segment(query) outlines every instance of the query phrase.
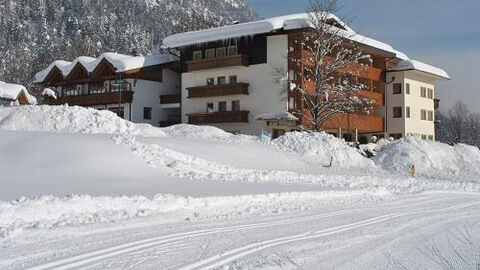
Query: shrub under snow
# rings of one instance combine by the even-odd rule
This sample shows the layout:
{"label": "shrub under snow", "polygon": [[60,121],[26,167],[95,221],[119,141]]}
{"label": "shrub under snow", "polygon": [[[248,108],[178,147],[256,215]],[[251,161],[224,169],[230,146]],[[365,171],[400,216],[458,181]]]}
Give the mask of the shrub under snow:
{"label": "shrub under snow", "polygon": [[416,137],[406,137],[387,146],[383,151],[378,153],[373,159],[375,163],[387,170],[397,172],[406,175],[411,165],[415,165],[417,175],[430,178],[443,177],[455,177],[457,180],[459,176],[465,178],[480,180],[480,151],[477,147],[460,144],[453,146],[447,144],[426,140]]}
{"label": "shrub under snow", "polygon": [[332,167],[364,167],[373,166],[373,162],[360,154],[355,148],[351,147],[344,141],[324,132],[317,133],[315,132],[291,132],[272,141],[272,144],[276,147],[284,151],[297,153],[305,157],[309,161],[322,164],[322,165],[327,167],[331,164]]}

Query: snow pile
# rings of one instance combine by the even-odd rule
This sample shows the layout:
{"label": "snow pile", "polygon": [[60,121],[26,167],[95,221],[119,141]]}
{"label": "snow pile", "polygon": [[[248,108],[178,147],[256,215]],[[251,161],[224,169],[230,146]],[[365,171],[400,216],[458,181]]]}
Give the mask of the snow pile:
{"label": "snow pile", "polygon": [[57,99],[57,96],[55,91],[49,88],[45,88],[42,93],[42,96],[51,97],[49,98]]}
{"label": "snow pile", "polygon": [[135,124],[124,120],[118,117],[115,113],[108,111],[102,111],[94,109],[75,106],[61,105],[63,106],[29,106],[0,108],[0,129],[8,130],[27,131],[59,132],[64,133],[121,133],[127,132],[135,134],[139,132],[135,128]]}
{"label": "snow pile", "polygon": [[422,139],[418,137],[410,136],[393,143],[386,147],[386,149],[373,158],[373,161],[385,169],[405,175],[407,175],[411,165],[415,166],[417,175],[429,178],[453,178],[462,180],[457,178],[474,179],[480,180],[480,151],[477,147],[460,144],[454,146]]}
{"label": "snow pile", "polygon": [[359,152],[363,155],[367,157],[375,156],[376,155],[380,152],[382,151],[389,145],[393,142],[393,138],[392,140],[389,140],[382,138],[375,142],[376,143],[371,143],[359,145]]}
{"label": "snow pile", "polygon": [[276,147],[287,152],[292,152],[297,153],[305,157],[309,161],[328,167],[369,167],[374,166],[373,162],[363,156],[357,151],[342,140],[324,132],[317,133],[299,132],[292,132],[272,141],[272,144]]}
{"label": "snow pile", "polygon": [[74,195],[62,198],[51,196],[44,196],[34,199],[21,198],[10,202],[0,202],[0,238],[5,237],[13,233],[31,229],[48,229],[89,224],[115,222],[131,218],[151,216],[178,219],[190,219],[261,215],[309,209],[334,203],[339,204],[352,201],[365,202],[371,202],[381,200],[390,194],[384,189],[378,189],[374,191],[368,192],[362,190],[344,191],[297,192],[221,197],[214,197],[194,198],[160,194],[151,199],[143,196],[99,197],[94,197],[87,195]]}

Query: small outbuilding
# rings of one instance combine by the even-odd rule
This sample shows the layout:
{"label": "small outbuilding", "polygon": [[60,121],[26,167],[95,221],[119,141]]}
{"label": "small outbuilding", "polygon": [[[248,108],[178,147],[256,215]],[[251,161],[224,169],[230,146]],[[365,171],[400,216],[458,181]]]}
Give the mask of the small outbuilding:
{"label": "small outbuilding", "polygon": [[36,98],[29,93],[24,86],[17,84],[7,83],[0,81],[0,106],[10,106],[29,105],[36,104],[37,102]]}

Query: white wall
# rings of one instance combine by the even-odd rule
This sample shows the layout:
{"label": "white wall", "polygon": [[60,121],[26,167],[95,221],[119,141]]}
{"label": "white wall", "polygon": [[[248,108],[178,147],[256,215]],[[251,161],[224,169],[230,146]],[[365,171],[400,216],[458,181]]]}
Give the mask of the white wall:
{"label": "white wall", "polygon": [[[434,103],[433,99],[425,98],[421,97],[421,87],[434,89],[435,78],[419,71],[409,70],[411,71],[389,72],[387,78],[387,82],[391,82],[394,76],[395,80],[387,85],[386,91],[387,99],[387,136],[391,134],[401,134],[404,136],[412,134],[418,135],[435,136],[434,121],[428,121],[428,113],[427,116],[427,120],[421,120],[421,109],[434,112]],[[402,118],[393,118],[393,107],[402,107]],[[394,95],[393,92],[393,83],[402,83],[402,93]],[[406,118],[406,106],[410,107],[410,118]],[[406,94],[406,88],[407,82],[410,86],[410,94]]]}
{"label": "white wall", "polygon": [[[163,82],[150,81],[138,79],[135,84],[133,79],[127,79],[132,85],[132,90],[134,93],[132,107],[132,114],[131,121],[138,123],[147,123],[158,127],[160,120],[166,120],[169,114],[175,113],[175,109],[162,109],[160,103],[160,95],[164,95],[179,94],[179,74],[169,69],[163,69]],[[152,107],[152,119],[148,120],[143,118],[144,108],[147,107]]]}
{"label": "white wall", "polygon": [[[215,111],[218,111],[218,102],[223,101],[227,101],[227,110],[231,110],[231,102],[235,100],[240,100],[240,109],[249,111],[249,123],[232,123],[216,124],[214,125],[227,131],[238,131],[244,134],[260,135],[262,129],[265,128],[265,122],[255,120],[255,116],[259,114],[284,111],[287,107],[287,103],[285,91],[275,79],[277,69],[287,70],[288,35],[279,35],[267,37],[267,64],[250,65],[249,67],[231,67],[218,69],[204,70],[187,73],[182,73],[182,122],[187,124],[188,120],[187,113],[205,113],[207,102],[213,102]],[[215,83],[218,76],[224,76],[228,79],[230,75],[237,75],[237,82],[249,83],[249,95],[235,95],[218,97],[200,98],[191,99],[187,98],[188,94],[187,88],[197,86],[205,86],[207,78],[215,78]]]}

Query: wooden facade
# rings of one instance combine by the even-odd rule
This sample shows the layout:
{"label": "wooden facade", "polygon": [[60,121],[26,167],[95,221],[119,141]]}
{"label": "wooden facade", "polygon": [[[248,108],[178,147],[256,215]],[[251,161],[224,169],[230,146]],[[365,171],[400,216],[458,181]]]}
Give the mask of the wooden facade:
{"label": "wooden facade", "polygon": [[[380,107],[385,106],[385,73],[388,56],[376,53],[366,48],[366,52],[372,55],[372,61],[361,65],[352,65],[339,72],[356,74],[350,79],[363,83],[369,89],[351,93],[361,98],[365,98],[375,101],[374,107]],[[313,54],[300,45],[305,42],[305,38],[302,32],[289,33],[289,70],[293,70],[296,75],[295,82],[298,86],[313,94],[315,91],[315,82],[305,78],[304,68],[311,67],[315,64]],[[363,133],[380,133],[385,131],[384,117],[352,113],[350,114],[337,114],[323,124],[323,128],[327,130],[340,129],[349,132],[356,130]],[[304,106],[302,102],[300,93],[293,91],[288,91],[288,99],[293,98],[295,104],[294,109],[290,109],[290,112],[300,117],[299,123],[307,127],[311,124],[307,119],[309,112]]]}
{"label": "wooden facade", "polygon": [[56,99],[47,99],[48,104],[53,105],[61,105],[67,103],[70,105],[87,106],[94,106],[110,104],[123,103],[132,103],[133,99],[133,91],[124,91],[120,92],[112,92],[93,94],[73,96],[67,96],[59,97]]}

